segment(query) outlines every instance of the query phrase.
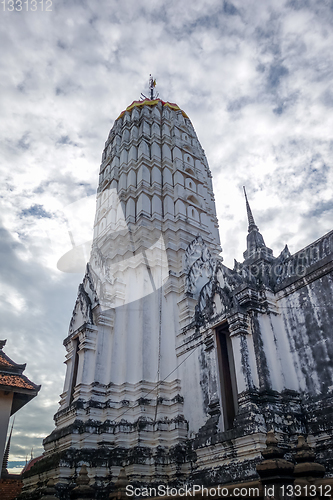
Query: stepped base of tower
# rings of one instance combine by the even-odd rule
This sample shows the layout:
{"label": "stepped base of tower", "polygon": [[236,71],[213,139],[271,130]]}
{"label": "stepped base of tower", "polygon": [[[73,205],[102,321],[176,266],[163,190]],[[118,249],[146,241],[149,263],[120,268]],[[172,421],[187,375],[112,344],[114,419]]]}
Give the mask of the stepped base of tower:
{"label": "stepped base of tower", "polygon": [[[164,446],[174,446],[187,438],[188,424],[183,415],[183,398],[180,394],[180,380],[156,383],[144,381],[134,384],[125,383],[120,385],[112,384],[108,386],[96,383],[82,387],[82,383],[78,387],[81,397],[75,400],[67,407],[58,411],[54,418],[57,427],[43,442],[46,456],[53,453],[55,446],[60,452],[69,448],[96,447],[110,446],[130,448],[138,446],[147,446],[151,447]],[[83,400],[83,393],[88,396]]]}
{"label": "stepped base of tower", "polygon": [[[54,481],[59,498],[64,499],[69,498],[82,464],[86,464],[89,472],[90,486],[93,492],[90,499],[107,500],[117,489],[116,484],[121,470],[125,467],[127,484],[142,488],[164,486],[179,488],[186,484],[190,485],[199,484],[213,486],[217,484],[227,484],[233,482],[240,482],[257,479],[256,466],[261,460],[261,452],[265,447],[266,433],[259,433],[251,436],[235,437],[231,439],[231,435],[216,438],[216,442],[194,450],[194,440],[186,440],[170,448],[159,446],[155,448],[151,447],[138,446],[130,448],[118,447],[113,448],[107,445],[103,447],[78,449],[70,448],[65,451],[49,455],[37,463],[32,474],[26,474],[24,480],[24,488],[21,499],[36,500],[51,477]],[[212,436],[206,436],[207,442],[211,441]]]}
{"label": "stepped base of tower", "polygon": [[[79,497],[94,500],[106,500],[110,498],[127,498],[134,488],[145,489],[164,487],[174,488],[179,492],[186,486],[190,489],[197,485],[208,488],[221,488],[229,493],[228,497],[232,497],[235,488],[255,488],[257,492],[250,497],[263,498],[264,480],[258,474],[258,467],[265,464],[262,456],[267,450],[267,432],[243,433],[249,430],[249,415],[244,416],[244,426],[240,421],[236,429],[221,433],[208,424],[194,439],[187,439],[171,448],[160,446],[156,447],[138,446],[128,448],[119,446],[115,447],[105,443],[104,446],[89,448],[72,448],[46,456],[35,465],[33,469],[24,475],[24,486],[20,500],[36,500],[42,497],[51,478],[57,498],[64,500],[75,498],[74,489],[80,486],[78,478],[84,464],[87,468],[88,474],[89,494]],[[322,459],[314,461],[311,465],[314,470],[332,470],[333,448],[322,435],[315,450],[321,451]],[[292,438],[292,444],[287,437],[279,443],[280,455],[294,456],[296,451],[297,431]],[[129,487],[129,494],[119,497],[119,479],[123,473],[126,477],[125,485]],[[329,488],[333,481],[327,476],[322,480],[323,472],[316,480],[317,487]],[[252,430],[258,426],[254,422],[264,420],[264,416],[252,413]],[[288,484],[296,484],[300,479],[294,476],[285,478]],[[296,431],[297,422],[290,422]],[[274,420],[274,410],[268,417]],[[304,481],[309,479],[304,472]],[[283,474],[283,468],[277,472]],[[181,499],[181,495],[172,495]],[[288,415],[289,422],[293,416]],[[264,427],[261,422],[259,426]]]}
{"label": "stepped base of tower", "polygon": [[[87,498],[105,500],[117,495],[119,478],[123,472],[126,476],[126,484],[133,488],[157,488],[161,485],[180,489],[186,485],[191,488],[196,485],[212,488],[219,486],[231,490],[236,487],[259,487],[262,494],[263,483],[258,474],[258,466],[263,463],[263,455],[267,450],[267,431],[274,427],[275,435],[279,437],[279,456],[294,456],[297,451],[296,445],[298,436],[306,434],[305,424],[311,432],[308,436],[311,448],[305,448],[305,453],[310,453],[314,469],[333,471],[333,440],[328,437],[332,425],[329,416],[333,401],[331,397],[321,401],[307,401],[294,391],[275,392],[250,390],[239,395],[240,406],[232,429],[223,432],[218,427],[219,414],[212,410],[205,423],[194,436],[189,437],[188,424],[184,419],[169,421],[165,419],[155,421],[140,417],[130,424],[124,420],[120,423],[98,421],[87,416],[85,421],[75,419],[70,428],[65,427],[51,434],[45,441],[46,455],[24,477],[24,487],[20,499],[37,500],[44,491],[49,480],[53,480],[57,497],[63,500],[74,498],[73,488],[77,487],[78,475],[83,465],[87,466],[90,494]],[[81,418],[89,407],[81,405]],[[314,461],[314,448],[318,459]],[[329,476],[324,484],[330,484]],[[149,409],[150,404],[146,402],[145,407]]]}

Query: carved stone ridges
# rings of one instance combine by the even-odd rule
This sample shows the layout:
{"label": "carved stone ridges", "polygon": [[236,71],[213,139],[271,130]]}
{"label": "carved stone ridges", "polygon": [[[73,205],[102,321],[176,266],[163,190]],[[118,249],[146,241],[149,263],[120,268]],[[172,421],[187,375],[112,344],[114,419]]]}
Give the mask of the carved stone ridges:
{"label": "carved stone ridges", "polygon": [[94,325],[93,313],[92,310],[98,303],[98,299],[97,295],[92,278],[90,268],[88,263],[87,268],[83,283],[80,284],[78,290],[78,296],[74,308],[69,328],[69,334],[73,333],[77,327],[79,327],[85,323]]}
{"label": "carved stone ridges", "polygon": [[217,313],[222,314],[236,305],[237,301],[232,292],[244,282],[237,272],[232,271],[223,265],[221,257],[213,258],[211,252],[201,236],[199,234],[188,246],[185,252],[184,260],[185,282],[185,294],[198,300],[195,309],[195,322],[198,327],[211,319]]}
{"label": "carved stone ridges", "polygon": [[200,235],[198,235],[188,246],[185,252],[184,261],[184,270],[186,274],[185,283],[185,293],[197,297],[204,284],[216,273],[217,261],[212,256],[210,251]]}
{"label": "carved stone ridges", "polygon": [[333,248],[333,231],[332,231],[305,248],[291,255],[287,245],[286,245],[277,258],[272,256],[270,249],[263,247],[258,255],[254,252],[251,256],[247,257],[243,263],[237,262],[235,259],[234,269],[247,283],[256,286],[267,286],[276,291],[280,290],[299,280],[316,268],[323,267],[332,260]]}
{"label": "carved stone ridges", "polygon": [[95,237],[105,235],[108,228],[119,230],[126,224],[137,222],[142,216],[152,220],[183,221],[193,226],[192,234],[203,230],[214,246],[218,240],[217,224],[210,172],[206,158],[190,121],[179,109],[172,109],[160,100],[151,105],[145,104],[126,111],[116,122],[110,133],[103,156],[101,167],[95,226]]}

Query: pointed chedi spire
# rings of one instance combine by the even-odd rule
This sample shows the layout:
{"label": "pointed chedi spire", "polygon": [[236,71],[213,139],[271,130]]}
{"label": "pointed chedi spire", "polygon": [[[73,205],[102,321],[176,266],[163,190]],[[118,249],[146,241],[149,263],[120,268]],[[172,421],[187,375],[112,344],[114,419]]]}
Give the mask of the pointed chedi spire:
{"label": "pointed chedi spire", "polygon": [[248,222],[249,226],[248,227],[248,231],[249,233],[254,229],[258,231],[259,231],[258,227],[256,226],[248,200],[246,190],[244,185],[243,188],[245,196],[247,213],[248,218]]}
{"label": "pointed chedi spire", "polygon": [[[246,203],[246,207],[248,219],[248,226],[247,245],[247,249],[243,254],[245,260],[251,259],[255,259],[265,256],[272,256],[272,250],[266,247],[266,245],[257,225],[255,223],[253,215],[248,200],[246,191],[244,185],[243,187]],[[261,249],[265,249],[263,255]]]}

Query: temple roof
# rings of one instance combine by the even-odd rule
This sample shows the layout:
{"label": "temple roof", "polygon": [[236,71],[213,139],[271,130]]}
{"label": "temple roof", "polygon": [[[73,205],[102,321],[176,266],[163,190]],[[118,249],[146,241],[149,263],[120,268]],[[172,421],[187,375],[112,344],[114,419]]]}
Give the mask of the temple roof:
{"label": "temple roof", "polygon": [[41,386],[35,384],[22,374],[27,364],[17,364],[3,352],[3,348],[6,343],[6,340],[0,340],[0,390],[14,393],[11,414],[13,414],[30,400],[36,396],[39,391]]}
{"label": "temple roof", "polygon": [[7,356],[2,350],[6,343],[6,340],[1,340],[0,343],[0,374],[4,371],[8,371],[13,372],[20,374],[25,370],[26,364],[18,364],[16,363]]}
{"label": "temple roof", "polygon": [[37,386],[29,380],[26,376],[22,375],[7,375],[0,372],[0,388],[3,388],[3,386],[6,386],[6,390],[22,388],[35,390],[39,391],[39,386]]}
{"label": "temple roof", "polygon": [[22,474],[30,470],[37,462],[43,458],[43,455],[40,455],[40,456],[32,458],[24,467],[21,472],[21,474]]}

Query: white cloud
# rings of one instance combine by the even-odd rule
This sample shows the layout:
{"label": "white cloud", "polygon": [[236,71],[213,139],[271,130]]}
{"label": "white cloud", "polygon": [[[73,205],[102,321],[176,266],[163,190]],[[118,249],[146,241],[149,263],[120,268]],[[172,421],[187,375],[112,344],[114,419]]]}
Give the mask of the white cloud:
{"label": "white cloud", "polygon": [[26,303],[25,299],[17,290],[12,288],[12,287],[8,285],[3,287],[0,293],[0,308],[6,308],[9,306],[12,310],[13,313],[18,315],[22,313],[26,307]]}

